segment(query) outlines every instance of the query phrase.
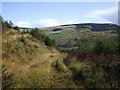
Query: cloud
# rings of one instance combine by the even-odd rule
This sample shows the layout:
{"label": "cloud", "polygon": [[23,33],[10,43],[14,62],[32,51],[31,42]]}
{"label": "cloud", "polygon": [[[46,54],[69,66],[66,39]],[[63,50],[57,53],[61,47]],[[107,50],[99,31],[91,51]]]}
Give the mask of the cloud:
{"label": "cloud", "polygon": [[106,19],[106,20],[116,24],[118,24],[118,7],[112,7],[114,8],[100,10],[94,10],[89,12],[86,17],[88,17],[91,18],[89,17],[94,18],[101,18]]}
{"label": "cloud", "polygon": [[72,24],[83,23],[87,23],[85,22],[89,23],[91,21],[87,21],[81,22],[77,20],[68,20],[64,22],[59,22],[61,21],[54,19],[50,18],[48,19],[44,19],[37,21],[36,26],[41,27],[47,27],[61,25],[68,24]]}
{"label": "cloud", "polygon": [[49,18],[47,19],[43,19],[38,21],[37,24],[38,27],[47,27],[60,25],[59,21],[55,19]]}
{"label": "cloud", "polygon": [[24,21],[19,21],[14,24],[20,27],[48,27],[61,25],[68,24],[72,24],[85,23],[90,23],[90,21],[85,21],[81,22],[78,20],[68,20],[64,22],[59,22],[61,21],[54,19],[51,18],[47,19],[42,19],[38,21],[34,22],[30,23],[32,22]]}
{"label": "cloud", "polygon": [[23,21],[19,21],[14,24],[20,27],[33,27],[31,28],[39,27],[37,28],[42,27],[49,27],[63,25],[68,24],[72,24],[85,23],[91,23],[91,21],[87,21],[73,20],[67,20],[63,22],[60,21],[56,19],[50,18],[46,19],[42,19],[38,21],[33,22]]}
{"label": "cloud", "polygon": [[76,24],[81,22],[77,20],[69,20],[64,23],[62,24]]}
{"label": "cloud", "polygon": [[31,23],[26,21],[19,21],[14,24],[17,25],[19,27],[31,27]]}

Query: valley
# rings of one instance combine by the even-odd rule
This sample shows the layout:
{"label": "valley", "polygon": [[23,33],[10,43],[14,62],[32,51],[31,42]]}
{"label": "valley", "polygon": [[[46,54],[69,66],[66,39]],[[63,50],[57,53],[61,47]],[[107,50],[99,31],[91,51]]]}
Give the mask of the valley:
{"label": "valley", "polygon": [[85,89],[117,89],[119,90],[120,86],[120,18],[119,11],[120,2],[114,1],[116,0],[110,2],[107,0],[103,2],[99,0],[95,2],[91,1],[70,1],[72,0],[53,2],[54,1],[49,2],[40,0],[32,2],[31,0],[14,2],[9,0],[4,0],[0,2],[1,9],[0,16],[0,59],[1,57],[0,66],[0,89],[5,90],[28,89],[33,90],[40,89],[69,89],[67,90]]}
{"label": "valley", "polygon": [[[116,39],[117,38],[117,34],[109,30],[107,31],[98,31],[96,32],[91,30],[87,28],[83,28],[78,30],[74,30],[73,27],[69,27],[69,29],[64,26],[64,30],[62,27],[62,31],[58,33],[54,33],[56,31],[52,31],[53,33],[41,30],[36,28],[31,30],[31,32],[25,32],[17,30],[11,28],[4,29],[4,31],[2,35],[3,40],[2,41],[3,48],[2,55],[2,59],[3,69],[5,68],[7,71],[3,72],[3,76],[7,72],[9,74],[6,76],[7,80],[3,79],[3,84],[4,82],[3,88],[9,88],[5,83],[8,82],[8,85],[10,82],[10,88],[90,88],[97,87],[97,88],[102,87],[106,88],[111,87],[119,87],[119,58],[120,58],[117,51],[117,47],[116,47],[118,43]],[[10,79],[12,81],[7,81],[9,79],[8,75],[13,75]],[[50,40],[54,40],[55,44],[56,45],[50,43],[54,43]],[[109,84],[108,81],[108,76],[109,78]],[[50,39],[47,38],[49,37]],[[98,78],[93,78],[96,77]]]}

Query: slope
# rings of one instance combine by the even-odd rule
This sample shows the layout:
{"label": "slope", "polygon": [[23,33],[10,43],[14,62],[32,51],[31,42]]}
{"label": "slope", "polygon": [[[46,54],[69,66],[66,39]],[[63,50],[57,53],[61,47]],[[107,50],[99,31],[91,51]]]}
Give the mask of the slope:
{"label": "slope", "polygon": [[[11,30],[5,31],[3,34],[3,42],[2,40],[3,48],[3,66],[4,64],[7,69],[7,72],[12,73],[14,76],[14,82],[16,82],[14,86],[15,87],[20,88],[31,87],[29,88],[36,87],[52,87],[51,84],[51,83],[55,82],[50,80],[52,79],[56,79],[51,75],[56,72],[53,69],[53,68],[52,64],[59,60],[60,60],[60,63],[66,55],[65,55],[62,53],[61,53],[55,49],[51,47],[48,47],[41,42],[32,37],[30,34],[22,34],[19,32],[12,29]],[[64,67],[66,66],[64,65],[63,65]]]}

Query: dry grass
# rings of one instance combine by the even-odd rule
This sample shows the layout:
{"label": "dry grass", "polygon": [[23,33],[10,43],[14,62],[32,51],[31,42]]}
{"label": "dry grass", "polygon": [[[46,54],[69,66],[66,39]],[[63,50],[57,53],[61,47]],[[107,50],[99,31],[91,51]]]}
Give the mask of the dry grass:
{"label": "dry grass", "polygon": [[[51,71],[52,69],[51,64],[56,61],[56,60],[61,58],[62,59],[65,55],[62,54],[58,51],[53,48],[50,48],[46,46],[40,42],[29,35],[27,34],[21,35],[16,31],[12,30],[4,33],[3,38],[3,46],[4,44],[3,51],[3,55],[4,55],[3,59],[3,63],[6,67],[9,73],[13,73],[17,79],[18,84],[15,86],[19,88],[24,87],[33,87],[31,86],[30,86],[32,81],[30,82],[29,76],[30,76],[39,82],[40,86],[43,87],[49,87],[49,79],[51,79]],[[21,37],[24,38],[27,44],[25,45],[21,43],[21,42],[17,39]],[[17,50],[15,48],[17,44],[19,46]],[[27,49],[29,51],[32,53],[30,55],[29,52],[26,52]],[[29,45],[32,47],[30,48],[29,49],[27,45]],[[32,48],[33,51],[30,51]]]}

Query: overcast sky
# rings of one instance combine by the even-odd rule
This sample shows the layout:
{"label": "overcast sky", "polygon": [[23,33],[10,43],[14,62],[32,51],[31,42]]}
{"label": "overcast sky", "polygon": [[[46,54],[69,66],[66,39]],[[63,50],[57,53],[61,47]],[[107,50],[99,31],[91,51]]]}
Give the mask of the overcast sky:
{"label": "overcast sky", "polygon": [[13,21],[15,25],[17,25],[21,27],[43,27],[54,26],[64,24],[85,23],[110,23],[117,24],[118,22],[118,3],[116,2],[74,2],[76,3],[70,2],[49,2],[44,3],[42,2],[15,2],[3,2],[2,5],[2,15],[5,20],[11,20]]}

